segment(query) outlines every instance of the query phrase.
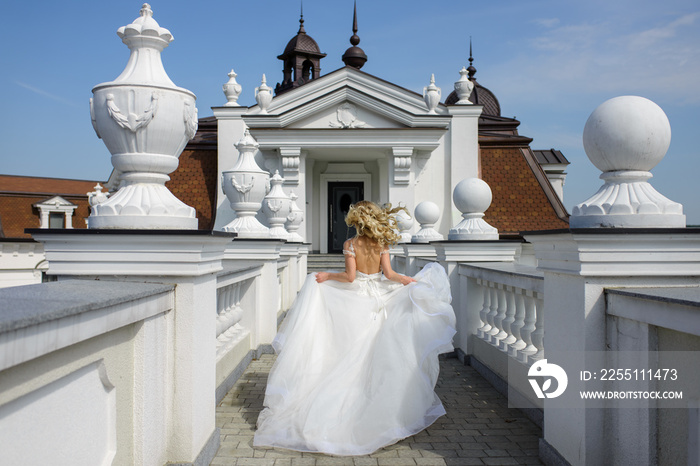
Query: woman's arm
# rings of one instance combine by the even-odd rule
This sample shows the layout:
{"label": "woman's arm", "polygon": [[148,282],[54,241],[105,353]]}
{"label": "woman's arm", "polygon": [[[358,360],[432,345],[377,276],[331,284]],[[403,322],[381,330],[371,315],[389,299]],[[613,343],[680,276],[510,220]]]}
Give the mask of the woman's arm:
{"label": "woman's arm", "polygon": [[[352,283],[354,281],[356,274],[356,258],[350,254],[345,254],[345,271],[340,273],[320,272],[316,273],[316,281],[319,283],[329,280],[334,280],[342,282],[348,282]],[[344,251],[349,251],[350,245],[350,240],[347,240],[344,244]]]}
{"label": "woman's arm", "polygon": [[386,253],[382,253],[380,259],[380,265],[384,275],[387,279],[407,285],[416,281],[414,278],[403,275],[396,272],[392,269],[390,261],[390,254]]}

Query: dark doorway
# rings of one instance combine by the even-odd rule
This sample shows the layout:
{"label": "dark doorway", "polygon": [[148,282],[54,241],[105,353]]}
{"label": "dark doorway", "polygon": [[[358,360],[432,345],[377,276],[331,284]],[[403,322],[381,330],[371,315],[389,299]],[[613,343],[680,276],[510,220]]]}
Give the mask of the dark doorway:
{"label": "dark doorway", "polygon": [[345,224],[345,217],[349,209],[350,205],[364,199],[364,186],[363,182],[328,182],[329,218],[328,249],[328,253],[342,253],[344,241],[356,235],[355,228],[349,227]]}

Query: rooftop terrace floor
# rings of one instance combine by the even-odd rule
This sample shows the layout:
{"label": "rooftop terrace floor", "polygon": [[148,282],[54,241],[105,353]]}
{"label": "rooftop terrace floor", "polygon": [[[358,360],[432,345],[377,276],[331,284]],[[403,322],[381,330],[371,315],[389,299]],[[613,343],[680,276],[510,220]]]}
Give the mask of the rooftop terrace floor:
{"label": "rooftop terrace floor", "polygon": [[436,390],[448,413],[421,433],[369,455],[352,457],[340,457],[314,453],[303,453],[280,449],[252,447],[255,424],[262,405],[267,378],[276,357],[264,354],[261,359],[253,361],[216,409],[217,425],[221,430],[221,445],[211,465],[294,466],[347,465],[352,466],[413,465],[539,465],[538,446],[541,430],[517,410],[508,408],[506,398],[499,393],[472,367],[463,365],[457,358],[441,359],[441,371]]}

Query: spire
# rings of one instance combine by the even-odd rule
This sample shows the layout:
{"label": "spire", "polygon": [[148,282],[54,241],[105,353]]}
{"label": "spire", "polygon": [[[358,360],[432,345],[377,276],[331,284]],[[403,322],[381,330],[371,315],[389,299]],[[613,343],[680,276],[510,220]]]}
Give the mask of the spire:
{"label": "spire", "polygon": [[367,60],[367,57],[363,50],[358,46],[360,39],[357,34],[358,28],[357,21],[356,0],[354,4],[353,21],[353,34],[350,39],[352,47],[348,48],[342,57],[343,62],[348,66],[354,67],[360,70]]}
{"label": "spire", "polygon": [[477,70],[476,69],[473,65],[474,57],[473,59],[472,46],[472,38],[470,35],[470,53],[469,60],[468,60],[470,64],[468,68],[467,69],[470,81],[474,81],[475,80],[474,76]]}
{"label": "spire", "polygon": [[303,0],[301,2],[301,10],[300,19],[299,21],[300,25],[299,29],[298,34],[302,34],[300,33],[306,34],[306,32],[304,28],[303,9]]}
{"label": "spire", "polygon": [[354,4],[353,22],[353,26],[352,30],[353,32],[353,36],[351,36],[350,41],[351,45],[356,46],[360,43],[360,39],[357,35],[358,29],[357,21],[356,4],[356,0]]}

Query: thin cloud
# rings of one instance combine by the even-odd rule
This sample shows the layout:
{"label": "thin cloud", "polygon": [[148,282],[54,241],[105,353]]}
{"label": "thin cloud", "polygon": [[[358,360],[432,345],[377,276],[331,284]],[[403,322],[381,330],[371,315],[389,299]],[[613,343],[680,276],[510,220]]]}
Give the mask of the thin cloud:
{"label": "thin cloud", "polygon": [[694,46],[700,40],[697,25],[700,20],[700,12],[668,17],[654,26],[640,25],[623,28],[611,17],[605,21],[562,24],[551,29],[541,30],[528,41],[529,47],[511,61],[503,64],[504,72],[495,71],[494,76],[512,76],[507,70],[519,69],[519,79],[508,78],[508,84],[494,83],[495,87],[503,87],[504,100],[531,98],[533,89],[547,89],[537,97],[544,103],[560,104],[563,96],[588,96],[600,94],[625,94],[634,93],[653,96],[683,106],[700,105],[700,95],[697,91],[697,77],[700,73],[700,49]]}
{"label": "thin cloud", "polygon": [[559,25],[561,23],[560,22],[559,18],[539,18],[532,21],[534,24],[548,29],[553,28]]}
{"label": "thin cloud", "polygon": [[48,92],[25,83],[20,81],[15,81],[15,85],[16,84],[34,93],[71,106],[77,108],[81,108],[81,106],[72,101],[65,98]]}

